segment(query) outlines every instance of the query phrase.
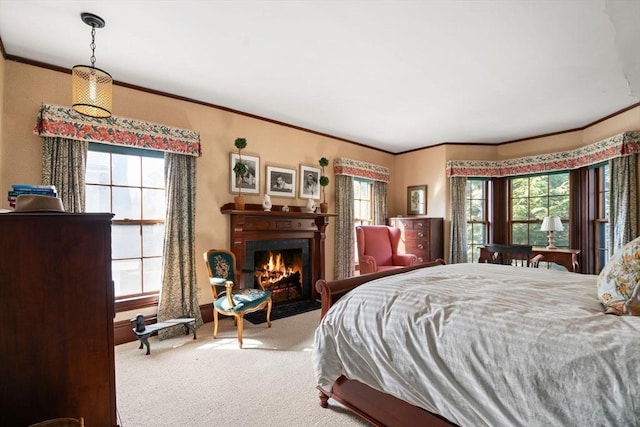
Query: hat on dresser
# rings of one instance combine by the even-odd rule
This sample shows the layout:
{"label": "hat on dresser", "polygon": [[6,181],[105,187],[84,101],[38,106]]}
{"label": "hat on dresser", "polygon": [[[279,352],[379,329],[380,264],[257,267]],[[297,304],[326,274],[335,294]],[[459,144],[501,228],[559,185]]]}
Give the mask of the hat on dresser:
{"label": "hat on dresser", "polygon": [[30,194],[21,194],[16,198],[16,202],[14,212],[65,212],[64,206],[62,201],[60,198],[51,196]]}

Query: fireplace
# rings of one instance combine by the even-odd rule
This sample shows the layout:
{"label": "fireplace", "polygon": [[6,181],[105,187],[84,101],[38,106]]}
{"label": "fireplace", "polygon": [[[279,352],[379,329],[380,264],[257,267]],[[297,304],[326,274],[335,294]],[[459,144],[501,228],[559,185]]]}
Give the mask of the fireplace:
{"label": "fireplace", "polygon": [[[324,249],[325,231],[331,217],[337,215],[325,213],[305,212],[303,207],[291,206],[287,212],[282,211],[282,206],[273,205],[271,211],[264,211],[259,204],[245,204],[245,210],[236,210],[232,202],[221,207],[222,213],[230,216],[230,249],[235,254],[238,267],[241,271],[240,288],[254,288],[259,286],[257,280],[274,279],[268,288],[272,289],[278,298],[274,298],[274,302],[301,299],[305,300],[318,299],[319,295],[315,289],[316,281],[325,278],[325,253]],[[265,272],[265,264],[269,264],[269,258],[279,255],[286,268],[291,267],[293,277],[277,278],[279,273]]]}
{"label": "fireplace", "polygon": [[[311,277],[310,246],[309,239],[264,239],[264,240],[245,241],[245,262],[242,268],[243,274],[252,274],[254,288],[263,287],[272,291],[272,299],[275,304],[286,302],[291,302],[296,300],[311,299],[312,289]],[[252,282],[245,277],[244,283]]]}

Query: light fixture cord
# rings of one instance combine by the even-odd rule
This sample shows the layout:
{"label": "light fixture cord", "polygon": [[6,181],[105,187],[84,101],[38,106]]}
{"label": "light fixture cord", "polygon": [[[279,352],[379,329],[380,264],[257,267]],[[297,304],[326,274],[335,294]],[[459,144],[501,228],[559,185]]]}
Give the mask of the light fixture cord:
{"label": "light fixture cord", "polygon": [[96,46],[95,41],[95,25],[91,25],[92,29],[91,33],[92,39],[90,46],[92,50],[92,54],[90,58],[92,68],[95,68],[95,60],[96,62],[95,51]]}

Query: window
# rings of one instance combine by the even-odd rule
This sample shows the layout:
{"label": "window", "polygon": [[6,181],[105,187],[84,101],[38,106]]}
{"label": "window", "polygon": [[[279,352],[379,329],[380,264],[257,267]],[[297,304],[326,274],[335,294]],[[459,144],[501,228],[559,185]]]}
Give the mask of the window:
{"label": "window", "polygon": [[562,172],[553,174],[511,178],[509,189],[509,204],[510,208],[509,217],[510,238],[511,244],[524,244],[536,246],[547,246],[547,233],[540,230],[542,219],[546,216],[559,216],[564,226],[564,231],[555,233],[557,247],[569,247],[569,172]]}
{"label": "window", "polygon": [[373,223],[373,209],[372,202],[373,204],[372,195],[373,193],[372,182],[367,180],[354,178],[354,221],[355,225],[369,225]]}
{"label": "window", "polygon": [[609,258],[608,250],[609,244],[609,225],[608,221],[609,215],[610,196],[609,192],[610,178],[609,166],[608,163],[600,166],[595,169],[597,187],[596,214],[594,223],[595,227],[594,235],[595,261],[595,273],[598,274],[602,269]]}
{"label": "window", "polygon": [[161,286],[165,212],[164,155],[160,152],[99,144],[90,144],[87,159],[86,184],[86,212],[114,212],[112,227],[112,272],[115,288],[116,299],[121,299],[157,293]]}
{"label": "window", "polygon": [[[353,182],[354,190],[354,228],[352,231],[354,234],[354,241],[356,241],[355,232],[355,226],[360,225],[369,225],[373,223],[373,186],[372,182],[364,179],[354,178]],[[359,270],[359,261],[357,247],[357,242],[356,244],[354,257],[356,270]]]}
{"label": "window", "polygon": [[488,220],[488,181],[475,179],[468,179],[466,186],[466,199],[465,208],[466,212],[467,240],[467,262],[477,262],[479,251],[478,247],[487,242]]}

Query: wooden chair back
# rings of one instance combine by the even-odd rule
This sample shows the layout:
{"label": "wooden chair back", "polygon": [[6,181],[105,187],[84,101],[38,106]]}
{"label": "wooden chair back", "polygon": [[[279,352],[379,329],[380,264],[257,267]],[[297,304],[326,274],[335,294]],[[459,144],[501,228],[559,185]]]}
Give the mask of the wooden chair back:
{"label": "wooden chair back", "polygon": [[204,253],[205,262],[207,269],[214,300],[226,292],[225,281],[232,281],[237,286],[240,275],[236,265],[236,258],[234,253],[228,250],[220,249],[211,249]]}
{"label": "wooden chair back", "polygon": [[539,257],[532,257],[532,245],[517,245],[495,244],[487,244],[485,247],[489,256],[489,263],[508,265],[523,267],[538,267]]}

